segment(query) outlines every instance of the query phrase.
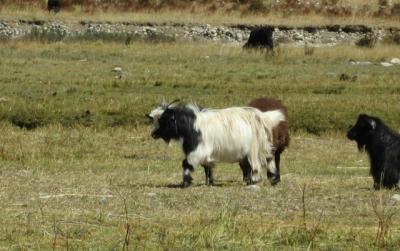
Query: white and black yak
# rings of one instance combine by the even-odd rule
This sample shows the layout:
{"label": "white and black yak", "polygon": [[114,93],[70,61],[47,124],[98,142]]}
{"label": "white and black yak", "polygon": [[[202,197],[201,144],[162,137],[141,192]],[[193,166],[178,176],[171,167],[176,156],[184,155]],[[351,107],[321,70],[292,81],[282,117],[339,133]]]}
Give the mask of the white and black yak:
{"label": "white and black yak", "polygon": [[387,126],[378,118],[369,116],[365,114],[360,114],[356,123],[348,132],[347,135],[348,139],[356,141],[359,150],[362,151],[365,149],[369,156],[371,165],[370,172],[373,178],[375,189],[380,189],[381,187],[388,188],[398,188],[400,184],[400,135],[396,133]]}
{"label": "white and black yak", "polygon": [[251,168],[251,174],[246,184],[256,183],[260,180],[261,168],[265,167],[272,173],[276,174],[275,165],[271,164],[274,158],[273,139],[272,128],[285,119],[283,113],[279,110],[264,112],[252,107],[234,107],[222,109],[201,109],[194,105],[174,104],[163,104],[152,111],[148,116],[153,120],[154,126],[151,134],[154,139],[162,138],[166,142],[173,140],[181,141],[183,150],[185,157],[182,164],[183,170],[183,187],[189,186],[192,181],[191,173],[197,166],[202,165],[206,173],[206,184],[213,185],[213,180],[212,171],[215,162],[228,162],[230,163],[248,161]]}

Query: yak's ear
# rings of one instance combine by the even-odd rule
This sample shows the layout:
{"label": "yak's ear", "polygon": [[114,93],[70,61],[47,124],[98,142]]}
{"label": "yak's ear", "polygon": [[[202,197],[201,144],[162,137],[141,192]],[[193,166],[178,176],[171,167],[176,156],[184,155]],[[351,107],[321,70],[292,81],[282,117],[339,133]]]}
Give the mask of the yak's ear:
{"label": "yak's ear", "polygon": [[363,121],[371,130],[375,130],[376,126],[376,121],[371,117],[366,114],[360,114],[358,119],[361,121]]}

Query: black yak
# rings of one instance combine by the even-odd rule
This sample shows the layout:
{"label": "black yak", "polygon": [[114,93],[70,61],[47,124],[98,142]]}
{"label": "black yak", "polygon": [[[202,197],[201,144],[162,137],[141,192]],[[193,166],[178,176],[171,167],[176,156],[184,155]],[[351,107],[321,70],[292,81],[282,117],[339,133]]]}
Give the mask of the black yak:
{"label": "black yak", "polygon": [[247,49],[252,48],[266,49],[269,51],[273,51],[274,46],[273,39],[273,27],[269,26],[262,26],[264,27],[259,27],[252,30],[250,34],[249,38],[245,45],[242,47]]}
{"label": "black yak", "polygon": [[348,139],[356,141],[359,150],[361,151],[365,149],[369,156],[371,165],[370,170],[370,174],[372,175],[375,189],[399,187],[400,177],[400,135],[396,133],[388,127],[378,118],[369,116],[365,114],[360,114],[356,123],[348,132],[347,135]]}
{"label": "black yak", "polygon": [[48,0],[47,7],[48,11],[51,12],[49,11],[54,11],[56,14],[59,10],[60,11],[61,6],[60,5],[60,1],[58,0]]}

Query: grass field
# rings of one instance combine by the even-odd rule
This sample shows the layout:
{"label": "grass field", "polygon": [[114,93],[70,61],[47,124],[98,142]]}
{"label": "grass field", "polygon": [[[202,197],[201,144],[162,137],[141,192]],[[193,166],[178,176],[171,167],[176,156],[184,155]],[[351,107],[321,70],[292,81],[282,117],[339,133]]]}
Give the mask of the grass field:
{"label": "grass field", "polygon": [[[90,42],[42,43],[21,41],[0,43],[0,187],[0,249],[20,250],[33,249],[108,250],[112,249],[149,250],[302,250],[306,249],[329,250],[396,250],[400,247],[399,202],[390,199],[397,191],[372,191],[372,178],[368,174],[369,163],[365,154],[358,153],[355,144],[345,139],[345,131],[356,119],[358,113],[365,112],[382,117],[391,127],[399,128],[399,66],[383,67],[378,62],[400,55],[400,46],[381,45],[373,49],[363,49],[347,46],[316,48],[305,56],[305,48],[280,47],[275,56],[244,52],[238,47],[205,43],[134,43],[128,46],[117,43]],[[257,189],[247,188],[241,180],[241,172],[237,165],[220,164],[216,170],[216,187],[204,186],[203,170],[196,170],[193,188],[180,189],[182,155],[178,146],[167,147],[163,142],[154,142],[149,135],[150,127],[143,116],[163,98],[192,101],[207,107],[223,107],[246,104],[250,99],[262,96],[278,97],[288,106],[292,139],[290,148],[284,153],[282,163],[282,184],[272,188],[266,181]],[[370,61],[375,64],[367,66],[350,65],[349,60]],[[340,81],[342,73],[358,78],[354,81]],[[122,75],[111,71],[115,67],[123,67]]]}

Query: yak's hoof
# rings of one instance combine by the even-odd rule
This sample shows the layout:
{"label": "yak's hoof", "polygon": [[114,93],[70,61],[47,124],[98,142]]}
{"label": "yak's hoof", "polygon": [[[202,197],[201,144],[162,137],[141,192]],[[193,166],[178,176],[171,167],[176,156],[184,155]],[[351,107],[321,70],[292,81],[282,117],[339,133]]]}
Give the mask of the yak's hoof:
{"label": "yak's hoof", "polygon": [[191,186],[191,182],[185,181],[183,183],[182,181],[181,187],[183,188],[187,188]]}
{"label": "yak's hoof", "polygon": [[251,178],[244,178],[243,180],[246,184],[247,186],[252,185],[252,183]]}
{"label": "yak's hoof", "polygon": [[374,183],[373,189],[374,188],[376,190],[380,190],[381,188],[381,184],[377,183]]}
{"label": "yak's hoof", "polygon": [[243,181],[246,182],[247,185],[250,181],[251,183],[251,176],[247,175],[245,176],[243,176]]}
{"label": "yak's hoof", "polygon": [[280,177],[271,177],[269,180],[271,185],[274,186],[278,184],[279,182],[280,184]]}
{"label": "yak's hoof", "polygon": [[246,180],[246,185],[249,186],[258,184],[260,180],[252,180],[251,178]]}
{"label": "yak's hoof", "polygon": [[214,186],[214,181],[207,181],[206,184],[208,186]]}

